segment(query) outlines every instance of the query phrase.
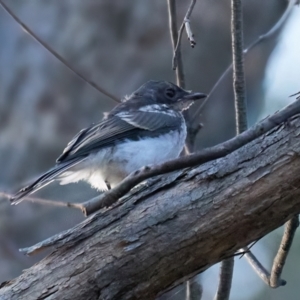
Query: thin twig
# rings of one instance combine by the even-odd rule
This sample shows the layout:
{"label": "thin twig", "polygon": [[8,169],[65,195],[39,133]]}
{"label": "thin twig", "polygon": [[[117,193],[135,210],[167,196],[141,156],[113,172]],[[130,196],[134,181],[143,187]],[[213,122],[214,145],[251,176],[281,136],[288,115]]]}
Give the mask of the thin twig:
{"label": "thin twig", "polygon": [[[290,0],[285,11],[280,18],[268,32],[259,36],[259,37],[244,50],[245,58],[248,53],[251,50],[257,46],[261,43],[266,41],[278,32],[282,27],[285,23],[297,1],[298,0]],[[194,123],[203,109],[206,104],[215,92],[219,86],[221,82],[225,79],[232,69],[232,64],[230,64],[222,74],[212,88],[208,96],[195,111],[195,112],[191,118],[191,122]]]}
{"label": "thin twig", "polygon": [[190,25],[190,17],[195,5],[196,1],[197,0],[192,0],[186,14],[182,23],[180,27],[178,37],[175,44],[173,44],[174,46],[173,62],[172,63],[173,70],[176,70],[179,65],[178,62],[179,62],[178,58],[180,57],[180,47],[182,35],[184,28],[186,28],[187,35],[190,42],[192,49],[196,44],[196,43],[194,39],[194,35],[192,32]]}
{"label": "thin twig", "polygon": [[290,249],[293,241],[296,230],[298,228],[299,224],[299,219],[298,215],[295,215],[294,217],[287,222],[285,226],[285,230],[280,246],[276,255],[274,259],[270,277],[270,286],[273,287],[278,287],[279,284],[280,286],[280,279],[283,268]]}
{"label": "thin twig", "polygon": [[231,287],[233,270],[234,266],[234,259],[233,257],[222,261],[220,272],[218,289],[216,294],[214,300],[228,300],[229,298]]}
{"label": "thin twig", "polygon": [[243,248],[238,251],[244,253],[243,255],[247,260],[248,262],[255,271],[263,281],[267,284],[269,283],[269,279],[270,275],[269,273],[258,260],[253,254],[251,251],[246,252],[247,249],[248,251],[248,248]]}
{"label": "thin twig", "polygon": [[174,51],[176,46],[177,51],[176,64],[177,62],[176,75],[176,79],[177,85],[183,88],[185,88],[185,79],[183,67],[180,45],[179,46],[178,43],[179,38],[180,40],[180,35],[178,38],[177,23],[176,0],[168,0],[168,2],[169,24],[171,36],[172,43]]}
{"label": "thin twig", "polygon": [[[196,44],[193,38],[193,34],[190,27],[190,17],[196,2],[196,0],[192,0],[186,14],[183,22],[181,26],[178,35],[177,30],[177,23],[176,4],[176,0],[168,0],[169,24],[172,42],[174,55],[173,56],[173,69],[176,70],[176,82],[180,87],[185,88],[185,79],[183,67],[182,55],[180,45],[181,38],[184,27],[186,28],[187,34],[192,46],[192,47]],[[187,137],[184,150],[186,155],[193,152],[195,138],[199,131],[202,126],[191,126],[190,115],[188,111],[184,111],[184,116],[186,121],[187,129]],[[174,67],[175,63],[177,67]]]}
{"label": "thin twig", "polygon": [[180,157],[157,166],[145,167],[137,171],[132,173],[128,176],[114,188],[86,202],[82,203],[81,208],[85,215],[88,215],[104,207],[110,206],[132,189],[135,186],[148,178],[182,169],[184,168],[196,166],[225,156],[252,141],[284,122],[296,114],[300,113],[300,100],[297,100],[273,115],[266,118],[239,135],[232,138],[223,143],[210,148],[207,148],[197,153],[187,156]]}
{"label": "thin twig", "polygon": [[[294,94],[290,95],[290,97],[296,96],[297,94],[297,98],[295,99],[299,99],[300,97],[300,91]],[[300,0],[299,0],[299,1],[300,1]]]}
{"label": "thin twig", "polygon": [[265,268],[251,252],[248,248],[243,248],[239,250],[239,253],[244,252],[244,255],[248,261],[255,271],[264,282],[270,287],[275,288],[286,285],[286,280],[280,278],[282,273],[283,268],[287,257],[293,241],[297,227],[299,226],[299,219],[298,215],[296,215],[286,223],[285,227],[285,231],[283,236],[277,253],[273,261],[272,269],[270,274]]}
{"label": "thin twig", "polygon": [[[254,270],[258,275],[266,284],[270,286],[270,274],[266,269],[259,261],[251,251],[247,248],[243,248],[239,250],[239,253],[243,253],[243,255]],[[278,279],[277,283],[277,287],[282,286],[286,285],[286,281],[282,279]]]}
{"label": "thin twig", "polygon": [[46,43],[41,39],[26,25],[21,21],[5,3],[1,0],[0,0],[0,4],[5,11],[20,25],[22,29],[26,32],[35,40],[41,45],[56,58],[81,79],[89,85],[101,93],[105,95],[113,100],[117,102],[122,102],[118,98],[98,85],[93,81],[88,79],[78,71],[73,68],[63,57],[54,50]]}
{"label": "thin twig", "polygon": [[[40,198],[28,196],[27,196],[23,198],[34,203],[44,204],[52,206],[66,207],[70,208],[70,207],[74,208],[81,209],[81,205],[79,203],[79,205],[75,203],[65,202],[52,200]],[[12,195],[8,193],[2,192],[0,192],[0,197],[3,197],[9,199],[13,196]]]}
{"label": "thin twig", "polygon": [[244,66],[243,43],[243,29],[242,8],[242,4],[241,0],[232,0],[231,3],[231,24],[232,46],[233,68],[233,84],[235,104],[236,124],[236,133],[239,134],[247,129],[247,113],[245,79]]}
{"label": "thin twig", "polygon": [[[173,51],[175,51],[176,44],[180,38],[179,36],[178,38],[177,27],[177,17],[176,4],[176,0],[168,0],[167,3],[168,3],[169,25],[171,38],[173,47]],[[176,71],[176,81],[177,85],[183,88],[185,88],[185,78],[184,74],[182,57],[181,52],[180,45],[177,50],[177,67],[175,73]],[[184,116],[186,120],[186,124],[188,129],[190,128],[189,120],[187,112],[184,112]],[[186,141],[185,145],[184,152],[185,156],[186,155],[191,153]],[[189,133],[188,131],[188,135],[189,137]]]}
{"label": "thin twig", "polygon": [[189,40],[192,48],[194,48],[196,44],[196,42],[194,38],[194,35],[191,29],[190,25],[190,21],[189,19],[185,19],[184,21],[187,34]]}

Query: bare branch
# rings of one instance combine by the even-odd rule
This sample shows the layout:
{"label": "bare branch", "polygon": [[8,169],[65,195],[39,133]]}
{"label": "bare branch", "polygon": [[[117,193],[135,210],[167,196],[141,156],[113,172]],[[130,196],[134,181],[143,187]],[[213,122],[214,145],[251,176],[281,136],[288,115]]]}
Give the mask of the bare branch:
{"label": "bare branch", "polygon": [[[269,39],[279,31],[285,23],[287,19],[290,15],[292,10],[297,2],[297,0],[290,0],[285,11],[280,18],[268,32],[260,36],[244,50],[244,54],[247,55],[250,50],[251,50],[260,44],[268,40]],[[191,122],[194,123],[203,109],[206,104],[217,89],[222,81],[224,80],[231,71],[232,69],[232,64],[230,64],[227,68],[222,74],[212,88],[208,96],[195,111],[195,112],[191,118]]]}
{"label": "bare branch", "polygon": [[239,134],[247,129],[247,108],[246,103],[245,80],[244,67],[243,44],[243,29],[242,8],[242,4],[241,0],[231,0],[231,25],[232,45],[233,67],[233,84],[235,104],[236,124],[236,130],[237,134]]}
{"label": "bare branch", "polygon": [[300,97],[300,91],[296,93],[289,96],[292,97],[298,95],[296,99],[299,99]]}
{"label": "bare branch", "polygon": [[[27,196],[23,198],[34,203],[38,203],[44,205],[44,204],[52,206],[55,206],[72,208],[82,209],[81,205],[79,203],[79,205],[75,203],[65,202],[40,198],[28,196]],[[0,197],[3,197],[7,199],[11,199],[12,195],[8,193],[2,192],[0,192]]]}
{"label": "bare branch", "polygon": [[229,299],[231,287],[233,270],[234,266],[234,259],[233,257],[222,261],[222,262],[220,270],[219,283],[217,292],[215,297],[214,300],[227,300]]}
{"label": "bare branch", "polygon": [[257,40],[256,40],[251,44],[244,50],[244,54],[246,54],[256,46],[262,42],[265,41],[271,37],[279,31],[285,23],[295,5],[296,5],[298,0],[289,0],[286,9],[280,18],[268,32],[259,36]]}
{"label": "bare branch", "polygon": [[176,4],[176,0],[168,0],[169,23],[170,30],[172,43],[174,51],[175,53],[175,50],[177,54],[176,59],[176,79],[177,85],[183,88],[185,88],[185,79],[183,67],[180,45],[178,42],[180,39],[181,35],[180,33],[178,38],[177,26],[177,22],[176,17],[177,19]]}
{"label": "bare branch", "polygon": [[299,225],[299,219],[298,215],[296,215],[286,223],[285,227],[285,231],[279,248],[276,256],[274,259],[270,277],[269,285],[272,287],[277,287],[283,284],[280,284],[282,280],[280,279],[283,268],[290,249],[294,238],[295,233]]}
{"label": "bare branch", "polygon": [[190,25],[190,17],[195,5],[196,1],[197,0],[192,0],[186,14],[182,23],[180,27],[178,37],[175,41],[177,42],[173,44],[174,52],[172,66],[173,66],[173,70],[176,70],[179,64],[180,51],[180,47],[182,35],[184,28],[186,28],[187,35],[190,42],[192,49],[196,44],[196,43],[194,39],[194,35],[192,32]]}
{"label": "bare branch", "polygon": [[247,247],[240,249],[239,252],[243,252],[245,257],[249,263],[262,280],[270,287],[275,288],[286,285],[286,280],[280,278],[287,257],[292,244],[295,233],[299,225],[299,219],[298,215],[296,215],[286,223],[285,227],[285,231],[280,245],[277,253],[274,259],[271,274],[265,268],[251,252]]}
{"label": "bare branch", "polygon": [[[270,286],[270,274],[266,269],[259,261],[251,251],[246,247],[239,250],[239,253],[244,253],[244,257],[246,258],[248,262],[260,278],[269,286]],[[277,283],[277,287],[282,286],[286,285],[286,281],[282,279],[278,279]]]}
{"label": "bare branch", "polygon": [[104,207],[110,206],[132,189],[134,186],[151,177],[167,173],[189,167],[202,164],[209,161],[222,157],[236,150],[242,146],[257,138],[278,125],[287,120],[294,115],[300,112],[300,100],[297,100],[273,115],[261,121],[246,131],[235,137],[223,143],[210,148],[205,149],[198,153],[178,158],[157,166],[147,166],[129,175],[120,183],[114,188],[86,202],[82,203],[82,209],[85,215],[88,215]]}
{"label": "bare branch", "polygon": [[70,70],[86,83],[91,86],[98,91],[113,100],[119,103],[120,102],[122,101],[115,96],[101,87],[93,81],[88,79],[78,71],[73,68],[63,57],[54,50],[46,43],[41,39],[26,25],[21,21],[5,3],[1,0],[0,0],[0,4],[5,11],[20,25],[22,29],[26,32],[35,40],[41,45],[57,59],[62,63]]}
{"label": "bare branch", "polygon": [[187,34],[189,40],[192,48],[194,48],[196,44],[196,42],[194,38],[194,35],[191,29],[190,25],[190,21],[189,19],[185,19],[184,21]]}

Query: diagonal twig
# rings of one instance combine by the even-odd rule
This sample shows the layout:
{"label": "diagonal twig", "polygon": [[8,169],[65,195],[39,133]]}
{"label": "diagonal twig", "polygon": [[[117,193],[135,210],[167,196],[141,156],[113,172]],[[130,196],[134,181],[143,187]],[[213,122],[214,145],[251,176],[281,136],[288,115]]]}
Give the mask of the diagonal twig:
{"label": "diagonal twig", "polygon": [[290,96],[290,97],[297,96],[296,99],[299,99],[300,97],[300,91],[291,95]]}
{"label": "diagonal twig", "polygon": [[[266,269],[259,261],[253,253],[246,247],[239,250],[239,253],[244,253],[243,255],[247,260],[250,265],[259,277],[269,286],[270,286],[270,274]],[[278,279],[276,288],[277,287],[286,285],[286,281],[282,279]]]}
{"label": "diagonal twig", "polygon": [[[41,198],[26,196],[26,200],[29,200],[34,203],[44,204],[52,206],[66,207],[70,208],[70,207],[74,208],[81,209],[81,205],[78,206],[78,204],[74,203],[59,201],[52,200]],[[0,191],[0,197],[3,197],[7,199],[9,199],[13,196],[11,194],[3,192]]]}
{"label": "diagonal twig", "polygon": [[293,241],[296,230],[299,225],[299,218],[296,214],[293,218],[288,221],[285,225],[285,230],[280,246],[276,255],[274,259],[270,277],[269,285],[272,287],[276,287],[280,286],[281,279],[280,279],[283,268],[290,249]]}
{"label": "diagonal twig", "polygon": [[279,248],[273,262],[271,273],[269,273],[266,269],[258,260],[248,248],[243,248],[239,250],[239,253],[243,253],[245,257],[254,270],[265,283],[270,287],[275,288],[286,285],[286,281],[281,278],[282,271],[294,238],[296,230],[299,225],[299,219],[298,215],[296,215],[286,223],[285,226],[285,231],[282,238]]}
{"label": "diagonal twig", "polygon": [[172,65],[174,71],[178,68],[179,64],[180,50],[180,46],[182,35],[184,28],[186,28],[187,35],[190,42],[192,49],[196,44],[196,43],[194,39],[194,35],[192,32],[190,25],[190,17],[195,5],[196,1],[197,0],[192,0],[186,14],[182,23],[179,30],[178,37],[176,40],[176,45],[174,48],[173,60]]}
{"label": "diagonal twig", "polygon": [[103,94],[115,101],[119,103],[119,102],[122,102],[115,96],[101,87],[93,81],[89,79],[88,79],[68,63],[66,59],[65,59],[48,45],[48,44],[41,39],[26,25],[21,21],[5,3],[1,0],[0,0],[0,4],[5,11],[20,25],[22,29],[26,32],[35,40],[41,45],[56,58],[81,79],[89,85],[91,86],[98,91]]}
{"label": "diagonal twig", "polygon": [[[286,9],[280,18],[272,27],[267,33],[261,35],[245,49],[244,50],[245,57],[248,53],[248,52],[260,44],[268,40],[269,39],[279,31],[285,23],[287,19],[290,15],[292,10],[297,2],[297,0],[290,0],[288,4]],[[212,88],[208,96],[198,107],[195,111],[195,112],[191,118],[191,122],[194,123],[202,110],[219,86],[220,84],[230,73],[232,69],[232,64],[230,64],[227,68],[222,74]]]}

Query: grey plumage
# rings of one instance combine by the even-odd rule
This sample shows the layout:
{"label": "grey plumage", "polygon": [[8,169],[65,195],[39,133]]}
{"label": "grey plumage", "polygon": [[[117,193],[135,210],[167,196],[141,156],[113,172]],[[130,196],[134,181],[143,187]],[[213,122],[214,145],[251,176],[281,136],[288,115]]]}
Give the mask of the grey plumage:
{"label": "grey plumage", "polygon": [[[135,168],[142,167],[141,163],[159,163],[179,155],[185,139],[185,123],[181,111],[187,108],[195,100],[203,98],[207,95],[196,93],[192,93],[184,90],[171,83],[162,81],[149,81],[118,105],[100,122],[80,131],[69,143],[57,160],[55,166],[32,183],[18,192],[11,200],[16,204],[21,201],[23,197],[36,191],[56,179],[66,183],[82,180],[86,180],[99,189],[104,189],[102,182],[97,184],[96,180],[117,182],[123,178]],[[133,153],[128,147],[135,141],[155,141],[153,148],[163,144],[169,132],[175,139],[166,141],[170,155],[162,155],[162,159],[153,154],[153,150],[159,151],[159,149],[152,149],[148,157],[133,165],[129,161]],[[135,144],[136,150],[149,148],[139,143]],[[173,142],[176,151],[171,150]],[[160,141],[159,137],[164,137]],[[106,173],[116,173],[116,175]],[[98,172],[102,174],[93,174]],[[150,142],[149,147],[152,147]]]}

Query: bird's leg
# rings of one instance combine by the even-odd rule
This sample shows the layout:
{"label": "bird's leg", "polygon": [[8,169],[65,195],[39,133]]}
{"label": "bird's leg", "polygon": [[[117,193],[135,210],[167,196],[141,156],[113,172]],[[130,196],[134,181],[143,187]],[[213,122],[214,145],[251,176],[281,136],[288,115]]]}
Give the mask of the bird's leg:
{"label": "bird's leg", "polygon": [[107,181],[105,181],[105,183],[107,187],[108,190],[111,190],[111,186],[109,182]]}

